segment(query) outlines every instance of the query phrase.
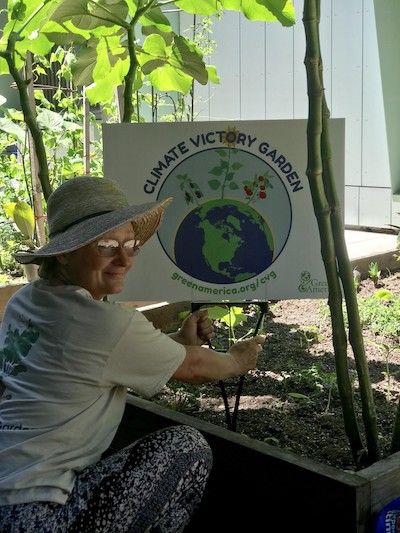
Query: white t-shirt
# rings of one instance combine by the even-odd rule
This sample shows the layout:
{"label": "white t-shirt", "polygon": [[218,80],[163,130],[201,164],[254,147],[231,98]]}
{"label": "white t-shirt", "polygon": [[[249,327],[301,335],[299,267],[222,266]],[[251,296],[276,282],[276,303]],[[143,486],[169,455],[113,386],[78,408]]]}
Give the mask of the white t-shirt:
{"label": "white t-shirt", "polygon": [[65,502],[73,487],[76,474],[89,465],[95,463],[111,443],[123,415],[128,386],[139,395],[148,398],[161,390],[185,358],[185,348],[157,329],[138,311],[116,303],[97,301],[84,289],[72,286],[52,286],[43,279],[29,284],[17,291],[8,303],[0,328],[0,505],[39,501]]}

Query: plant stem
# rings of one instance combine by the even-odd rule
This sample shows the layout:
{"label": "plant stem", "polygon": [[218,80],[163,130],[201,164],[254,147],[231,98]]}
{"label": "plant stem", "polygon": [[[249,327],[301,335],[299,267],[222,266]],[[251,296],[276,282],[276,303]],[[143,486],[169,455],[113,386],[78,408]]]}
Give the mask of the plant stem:
{"label": "plant stem", "polygon": [[[349,376],[347,354],[347,341],[342,302],[342,291],[337,268],[337,253],[340,260],[339,264],[341,272],[342,282],[345,286],[345,295],[350,301],[350,311],[352,318],[352,347],[361,339],[358,333],[361,329],[359,318],[357,327],[357,316],[354,310],[352,297],[355,293],[352,272],[347,254],[339,207],[336,197],[332,172],[328,122],[329,115],[324,98],[322,75],[322,63],[319,38],[320,0],[305,0],[303,21],[306,34],[306,56],[305,60],[309,100],[309,111],[307,131],[308,150],[307,176],[309,181],[313,204],[321,238],[321,253],[327,277],[329,292],[328,302],[331,312],[332,329],[338,387],[342,405],[346,433],[349,439],[354,459],[358,462],[363,459],[364,449],[356,418],[352,386]],[[364,421],[369,423],[367,430],[368,452],[368,463],[379,459],[379,454],[375,430],[376,419],[374,406],[366,392],[370,386],[366,364],[361,360],[357,360],[359,379],[363,382],[361,394],[364,401]],[[348,272],[350,272],[351,292],[347,281]]]}

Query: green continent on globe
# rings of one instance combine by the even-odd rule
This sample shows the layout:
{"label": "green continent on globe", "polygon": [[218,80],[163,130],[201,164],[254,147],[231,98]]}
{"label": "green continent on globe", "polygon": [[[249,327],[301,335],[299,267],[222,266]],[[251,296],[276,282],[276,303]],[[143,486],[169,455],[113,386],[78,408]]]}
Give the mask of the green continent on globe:
{"label": "green continent on globe", "polygon": [[214,283],[236,283],[252,278],[269,267],[273,259],[273,239],[269,226],[261,215],[249,205],[236,200],[217,199],[208,201],[192,210],[182,222],[177,231],[174,250],[176,263],[181,269],[195,278]]}

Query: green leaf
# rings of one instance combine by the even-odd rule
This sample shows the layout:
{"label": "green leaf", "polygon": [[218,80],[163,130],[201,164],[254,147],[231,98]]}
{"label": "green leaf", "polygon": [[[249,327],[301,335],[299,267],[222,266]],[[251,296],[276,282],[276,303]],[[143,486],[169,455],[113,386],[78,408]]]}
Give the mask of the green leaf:
{"label": "green leaf", "polygon": [[143,27],[150,26],[155,26],[159,31],[164,33],[168,33],[172,32],[172,28],[170,23],[167,17],[163,13],[159,7],[149,10],[145,15],[140,18],[140,22]]}
{"label": "green leaf", "polygon": [[220,84],[220,79],[218,75],[217,76],[216,68],[215,66],[207,65],[205,67],[207,71],[209,81],[216,84]]}
{"label": "green leaf", "polygon": [[64,23],[59,23],[52,21],[46,21],[41,30],[51,42],[63,46],[70,44],[81,45],[90,38],[91,34],[87,31],[77,29],[69,20]]}
{"label": "green leaf", "polygon": [[10,135],[23,145],[24,145],[25,141],[25,130],[17,124],[16,124],[11,120],[7,118],[0,117],[0,130],[4,131]]}
{"label": "green leaf", "polygon": [[185,95],[189,93],[192,85],[192,78],[174,68],[167,64],[163,65],[165,66],[152,71],[148,76],[151,83],[155,88],[161,91],[176,91]]}
{"label": "green leaf", "polygon": [[213,167],[209,172],[211,174],[217,176],[221,176],[223,172],[223,168],[221,164],[220,166]]}
{"label": "green leaf", "polygon": [[385,300],[387,301],[392,299],[393,297],[393,293],[390,291],[385,289],[381,289],[377,291],[376,292],[374,296],[377,299],[381,300]]}
{"label": "green leaf", "polygon": [[26,6],[23,2],[19,1],[21,2],[16,2],[12,8],[11,15],[11,20],[19,20],[19,21],[23,20],[26,14]]}
{"label": "green leaf", "polygon": [[64,122],[62,116],[59,114],[50,110],[42,108],[37,108],[37,118],[38,124],[41,129],[45,129],[53,131],[61,131],[63,128],[63,124]]}
{"label": "green leaf", "polygon": [[166,43],[162,36],[155,34],[150,34],[145,40],[143,44],[142,51],[140,55],[140,64],[143,66],[149,61],[156,58],[161,59],[167,58],[169,53],[169,48]]}
{"label": "green leaf", "polygon": [[232,306],[228,308],[219,306],[212,306],[207,308],[208,310],[208,315],[211,319],[215,319],[219,320],[224,323],[229,327],[234,328],[239,322],[243,322],[247,321],[247,316],[243,312],[243,308],[236,306]]}
{"label": "green leaf", "polygon": [[295,25],[295,12],[293,4],[290,0],[221,0],[221,3],[224,9],[242,12],[247,19],[252,20],[258,20],[268,22],[274,22],[279,21],[283,26],[288,27]]}
{"label": "green leaf", "polygon": [[211,307],[207,307],[209,319],[210,318],[213,320],[219,320],[224,316],[225,316],[227,312],[227,308],[226,307],[216,306],[209,306]]}
{"label": "green leaf", "polygon": [[217,13],[221,7],[221,2],[218,0],[179,0],[174,3],[178,7],[189,13],[204,15],[208,16]]}
{"label": "green leaf", "polygon": [[13,220],[24,237],[26,239],[32,240],[33,239],[35,223],[34,222],[34,214],[32,209],[29,204],[23,201],[20,201],[16,203],[9,203],[3,204],[3,208],[9,218]]}
{"label": "green leaf", "polygon": [[204,85],[208,83],[208,73],[202,58],[202,54],[195,44],[180,36],[175,37],[171,56],[169,63],[173,66],[181,70],[186,74],[193,78],[201,84]]}
{"label": "green leaf", "polygon": [[76,28],[90,30],[100,26],[112,26],[116,24],[120,25],[124,23],[126,15],[128,14],[128,8],[125,2],[121,1],[116,5],[112,5],[112,13],[108,13],[106,10],[96,6],[92,11],[88,11],[88,0],[62,0],[58,6],[50,16],[50,20],[60,23],[71,21]]}
{"label": "green leaf", "polygon": [[14,212],[16,204],[16,202],[10,202],[2,204],[3,209],[7,217],[13,220],[14,220]]}
{"label": "green leaf", "polygon": [[[100,102],[111,102],[114,97],[115,88],[123,83],[123,80],[129,67],[129,59],[127,58],[123,60],[119,59],[112,67],[107,60],[109,58],[104,54],[99,54],[99,59],[93,71],[94,83],[86,87],[86,94],[90,102],[93,104]],[[141,87],[140,73],[138,68],[134,86],[134,91]]]}
{"label": "green leaf", "polygon": [[99,43],[92,39],[87,45],[81,48],[78,58],[71,66],[71,70],[75,86],[87,86],[93,83],[93,71],[96,65],[98,55],[96,45]]}
{"label": "green leaf", "polygon": [[303,399],[308,399],[306,400],[310,399],[305,395],[300,393],[288,393],[288,396],[290,396],[294,398]]}
{"label": "green leaf", "polygon": [[214,180],[209,180],[208,183],[209,187],[213,190],[218,190],[221,186],[219,180],[213,179]]}

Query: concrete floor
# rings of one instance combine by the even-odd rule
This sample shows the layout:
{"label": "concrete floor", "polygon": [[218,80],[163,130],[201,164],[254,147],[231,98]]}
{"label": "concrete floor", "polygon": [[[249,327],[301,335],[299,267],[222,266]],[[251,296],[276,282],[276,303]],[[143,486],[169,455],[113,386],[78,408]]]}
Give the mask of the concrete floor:
{"label": "concrete floor", "polygon": [[400,254],[400,250],[397,250],[397,235],[388,233],[376,233],[368,231],[349,230],[345,230],[345,235],[349,258],[353,266],[363,274],[368,273],[368,267],[371,262],[377,262],[380,270],[388,269],[391,271],[400,270],[400,262],[396,262],[397,254]]}

